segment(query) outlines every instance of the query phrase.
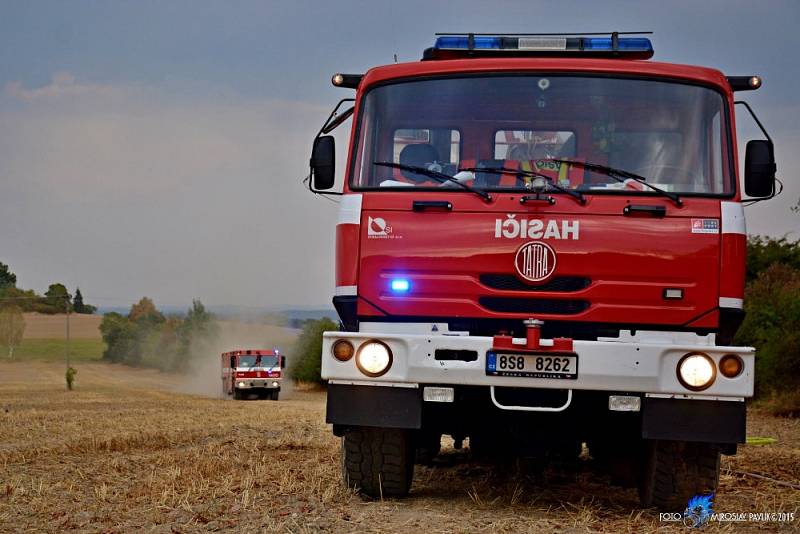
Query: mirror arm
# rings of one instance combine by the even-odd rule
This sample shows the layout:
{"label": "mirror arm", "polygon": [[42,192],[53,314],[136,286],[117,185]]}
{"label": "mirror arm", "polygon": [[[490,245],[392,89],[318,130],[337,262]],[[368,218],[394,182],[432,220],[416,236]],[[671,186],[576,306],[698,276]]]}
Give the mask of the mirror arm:
{"label": "mirror arm", "polygon": [[[337,118],[336,115],[339,109],[344,103],[349,102],[355,102],[355,98],[346,98],[341,100],[334,108],[315,137],[315,139],[319,137],[324,134],[328,133],[342,122],[338,122],[333,128],[327,129],[332,121],[333,121]],[[348,110],[349,111],[344,113],[348,116],[345,119],[353,112]]]}
{"label": "mirror arm", "polygon": [[[779,186],[779,188],[773,187],[773,191],[772,194],[766,197],[752,198],[742,198],[741,201],[745,207],[762,201],[769,200],[780,194],[783,190],[783,184],[776,176],[775,180]],[[773,144],[773,142],[766,129],[758,118],[754,111],[746,101],[734,101],[734,105],[743,105],[747,110],[768,141]]]}
{"label": "mirror arm", "polygon": [[[314,141],[323,135],[328,133],[337,127],[353,113],[354,107],[349,109],[344,113],[344,117],[337,122],[337,112],[342,105],[347,102],[355,102],[355,98],[345,98],[339,101],[325,121],[315,137]],[[333,195],[340,196],[344,193],[316,190],[313,186],[313,168],[307,178],[308,189],[313,193],[323,195]],[[336,122],[332,127],[330,127],[332,122]]]}
{"label": "mirror arm", "polygon": [[752,117],[768,141],[772,144],[772,140],[765,128],[758,118],[753,110],[746,101],[734,101],[735,106],[736,105],[740,104],[746,107]]}

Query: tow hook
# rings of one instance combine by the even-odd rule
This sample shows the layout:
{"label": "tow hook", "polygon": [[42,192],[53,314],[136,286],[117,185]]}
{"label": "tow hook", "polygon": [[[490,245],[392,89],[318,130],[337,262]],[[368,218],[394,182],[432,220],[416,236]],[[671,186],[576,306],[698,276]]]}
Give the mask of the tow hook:
{"label": "tow hook", "polygon": [[541,326],[545,323],[542,321],[534,318],[530,318],[523,321],[523,323],[526,327],[526,348],[530,350],[535,350],[540,348],[541,330]]}

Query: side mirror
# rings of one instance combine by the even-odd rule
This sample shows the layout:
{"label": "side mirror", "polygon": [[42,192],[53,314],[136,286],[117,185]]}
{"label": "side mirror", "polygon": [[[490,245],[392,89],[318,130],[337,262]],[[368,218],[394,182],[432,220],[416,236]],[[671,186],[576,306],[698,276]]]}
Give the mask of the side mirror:
{"label": "side mirror", "polygon": [[313,180],[313,188],[319,190],[327,190],[333,187],[335,179],[335,141],[333,136],[320,136],[315,139],[312,152],[310,163]]}
{"label": "side mirror", "polygon": [[281,356],[280,359],[280,366],[282,369],[286,367],[286,358],[285,356]]}
{"label": "side mirror", "polygon": [[773,196],[775,185],[776,165],[774,157],[774,150],[773,143],[768,140],[751,140],[746,144],[745,163],[744,169],[745,173],[745,191],[748,196],[759,198]]}

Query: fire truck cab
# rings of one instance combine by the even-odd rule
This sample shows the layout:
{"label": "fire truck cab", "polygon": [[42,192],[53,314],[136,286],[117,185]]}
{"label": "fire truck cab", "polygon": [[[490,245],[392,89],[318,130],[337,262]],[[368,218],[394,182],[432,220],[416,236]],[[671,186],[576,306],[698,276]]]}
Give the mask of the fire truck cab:
{"label": "fire truck cab", "polygon": [[743,313],[746,236],[743,200],[760,201],[776,195],[773,143],[747,104],[738,109],[754,119],[766,138],[747,142],[743,181],[739,177],[733,92],[758,89],[758,76],[726,76],[714,69],[649,61],[654,52],[649,37],[613,33],[602,36],[440,34],[421,61],[376,67],[363,74],[334,74],[333,85],[357,90],[337,106],[314,141],[309,188],[325,195],[335,186],[334,127],[354,117],[346,169],[336,230],[335,304],[344,330],[324,333],[321,370],[328,382],[327,421],[342,440],[343,479],[366,494],[402,496],[410,490],[415,462],[426,462],[438,453],[443,433],[479,454],[577,458],[585,445],[596,462],[608,467],[614,481],[639,487],[642,504],[673,510],[694,495],[717,490],[720,454],[733,454],[745,438],[745,400],[753,395],[755,349],[731,345]]}
{"label": "fire truck cab", "polygon": [[221,354],[222,380],[222,392],[224,396],[236,399],[263,399],[278,400],[282,381],[282,370],[285,366],[285,356],[281,355],[278,349],[268,350],[257,350],[250,349],[226,352]]}

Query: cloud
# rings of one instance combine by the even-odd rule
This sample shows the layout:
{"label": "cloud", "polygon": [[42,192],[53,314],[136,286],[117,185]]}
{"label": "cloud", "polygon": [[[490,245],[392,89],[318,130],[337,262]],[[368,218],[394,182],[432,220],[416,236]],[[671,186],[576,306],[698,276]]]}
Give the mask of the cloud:
{"label": "cloud", "polygon": [[74,75],[68,72],[58,72],[53,74],[50,83],[41,87],[28,89],[19,81],[9,82],[5,88],[5,93],[11,97],[28,103],[39,101],[90,96],[107,98],[114,95],[116,91],[113,86],[87,83],[78,83]]}
{"label": "cloud", "polygon": [[27,287],[41,288],[56,279],[81,288],[89,298],[93,294],[126,301],[147,294],[166,304],[186,304],[196,296],[211,304],[276,305],[286,304],[323,305],[330,302],[336,205],[314,198],[299,182],[307,172],[308,152],[314,134],[330,110],[303,102],[247,97],[230,92],[213,92],[201,87],[172,92],[145,86],[107,86],[76,81],[71,75],[60,75],[44,88],[29,89],[10,83],[5,96],[25,105],[0,105],[0,220],[4,261],[13,265]]}

